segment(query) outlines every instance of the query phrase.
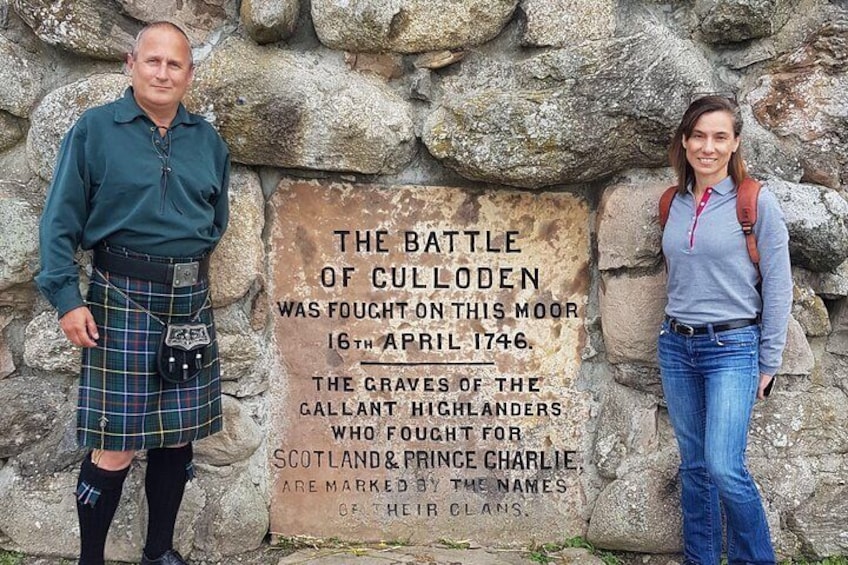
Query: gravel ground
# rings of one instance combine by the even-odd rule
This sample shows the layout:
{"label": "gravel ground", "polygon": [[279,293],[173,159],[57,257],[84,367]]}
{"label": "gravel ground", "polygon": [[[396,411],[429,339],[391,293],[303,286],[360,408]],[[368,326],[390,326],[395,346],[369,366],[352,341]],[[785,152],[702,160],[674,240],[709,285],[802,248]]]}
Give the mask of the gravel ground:
{"label": "gravel ground", "polygon": [[[284,548],[273,546],[266,542],[256,549],[239,555],[219,560],[204,560],[190,559],[191,565],[288,565],[292,564],[325,565],[395,565],[490,565],[496,563],[500,565],[518,565],[540,563],[538,558],[532,560],[530,550],[498,550],[476,547],[472,549],[449,549],[439,546],[417,547],[398,546],[398,547],[354,545],[323,546],[319,549],[302,546],[298,548]],[[585,550],[567,549],[559,552],[549,553],[550,565],[604,565],[602,561]],[[633,555],[617,554],[619,565],[679,565],[679,556],[657,555]],[[76,565],[76,560],[63,558],[25,555],[18,561],[3,561],[0,552],[0,565]],[[126,565],[126,563],[109,561],[106,565]]]}
{"label": "gravel ground", "polygon": [[[264,543],[260,548],[240,555],[220,560],[209,561],[203,560],[190,560],[191,565],[277,565],[282,557],[292,554],[292,550],[276,549]],[[30,556],[26,555],[17,565],[76,565],[76,560],[54,557]],[[115,562],[109,561],[106,565],[126,565],[126,562]]]}

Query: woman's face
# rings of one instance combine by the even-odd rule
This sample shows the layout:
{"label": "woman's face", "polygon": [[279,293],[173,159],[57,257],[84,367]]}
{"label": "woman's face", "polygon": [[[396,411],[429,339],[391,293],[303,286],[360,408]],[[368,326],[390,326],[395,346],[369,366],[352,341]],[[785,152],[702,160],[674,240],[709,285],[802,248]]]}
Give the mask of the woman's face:
{"label": "woman's face", "polygon": [[734,134],[732,115],[725,111],[716,111],[703,114],[697,121],[690,136],[684,136],[682,142],[685,149],[687,161],[693,169],[697,180],[700,185],[713,185],[725,178],[728,174],[728,166],[731,156],[738,148],[740,139]]}

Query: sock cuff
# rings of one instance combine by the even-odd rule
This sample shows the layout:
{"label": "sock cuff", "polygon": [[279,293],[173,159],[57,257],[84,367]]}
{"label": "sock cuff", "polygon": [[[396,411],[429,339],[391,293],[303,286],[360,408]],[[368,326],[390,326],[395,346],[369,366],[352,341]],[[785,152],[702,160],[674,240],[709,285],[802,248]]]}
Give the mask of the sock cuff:
{"label": "sock cuff", "polygon": [[86,483],[90,486],[100,491],[109,490],[120,490],[129,472],[131,465],[123,469],[114,471],[98,468],[91,459],[91,452],[89,452],[83,460],[80,471],[80,480]]}

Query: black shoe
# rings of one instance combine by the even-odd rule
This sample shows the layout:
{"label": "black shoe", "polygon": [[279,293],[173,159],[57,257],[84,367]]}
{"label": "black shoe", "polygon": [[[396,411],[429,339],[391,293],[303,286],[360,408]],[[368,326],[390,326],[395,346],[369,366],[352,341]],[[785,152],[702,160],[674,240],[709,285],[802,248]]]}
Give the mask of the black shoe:
{"label": "black shoe", "polygon": [[189,565],[175,549],[171,549],[167,551],[157,559],[150,559],[143,553],[141,565]]}

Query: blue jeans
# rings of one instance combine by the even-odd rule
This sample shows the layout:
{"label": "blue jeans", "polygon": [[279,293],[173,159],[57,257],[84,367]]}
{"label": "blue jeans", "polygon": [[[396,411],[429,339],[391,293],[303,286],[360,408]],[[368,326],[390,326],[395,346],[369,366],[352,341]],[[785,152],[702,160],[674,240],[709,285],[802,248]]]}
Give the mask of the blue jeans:
{"label": "blue jeans", "polygon": [[658,354],[664,394],[681,455],[680,476],[685,562],[702,565],[719,565],[722,547],[722,530],[720,503],[724,507],[728,535],[727,552],[729,565],[746,564],[774,564],[776,560],[760,495],[746,467],[745,461],[748,427],[759,383],[758,353],[759,345],[759,327],[755,325],[739,329],[693,336],[685,336],[672,332],[664,321],[658,340]]}

